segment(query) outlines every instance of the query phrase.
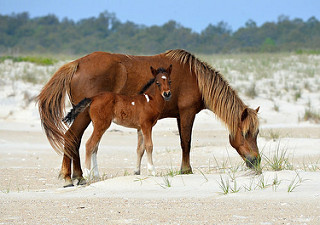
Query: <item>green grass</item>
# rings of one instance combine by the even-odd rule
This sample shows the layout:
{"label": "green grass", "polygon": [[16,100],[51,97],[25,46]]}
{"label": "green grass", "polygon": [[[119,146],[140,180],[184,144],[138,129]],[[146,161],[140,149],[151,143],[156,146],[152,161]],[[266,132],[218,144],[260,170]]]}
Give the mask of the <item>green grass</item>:
{"label": "green grass", "polygon": [[280,141],[279,141],[276,147],[275,152],[274,154],[268,157],[269,156],[264,155],[264,158],[266,162],[266,165],[272,169],[272,170],[277,171],[283,170],[287,169],[292,170],[293,168],[292,164],[289,161],[289,157],[287,151],[288,150],[284,147],[281,147],[280,145]]}
{"label": "green grass", "polygon": [[221,175],[220,176],[220,182],[218,182],[218,184],[222,192],[221,193],[225,195],[227,195],[230,191],[230,186],[229,179],[223,179]]}
{"label": "green grass", "polygon": [[39,56],[5,56],[1,56],[0,58],[0,62],[2,62],[6,60],[11,60],[14,62],[29,62],[34,63],[40,65],[53,65],[58,62],[58,60],[51,58],[43,57]]}
{"label": "green grass", "polygon": [[296,172],[296,176],[295,177],[290,183],[287,188],[287,192],[289,193],[294,191],[295,189],[301,185],[301,183],[307,181],[307,179],[302,179],[302,177],[300,177],[299,173]]}

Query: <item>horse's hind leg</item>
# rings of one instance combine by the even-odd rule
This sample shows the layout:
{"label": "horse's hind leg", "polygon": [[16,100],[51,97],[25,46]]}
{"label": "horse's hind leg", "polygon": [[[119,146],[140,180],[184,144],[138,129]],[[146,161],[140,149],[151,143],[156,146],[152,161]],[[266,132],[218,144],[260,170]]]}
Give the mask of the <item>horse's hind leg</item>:
{"label": "horse's hind leg", "polygon": [[147,153],[148,161],[148,166],[147,166],[149,173],[151,173],[154,177],[156,174],[155,168],[154,166],[152,156],[153,147],[152,138],[152,127],[150,126],[146,126],[148,127],[142,128],[143,136],[145,147]]}
{"label": "horse's hind leg", "polygon": [[[65,187],[72,186],[73,186],[73,184],[72,180],[73,179],[77,179],[80,182],[82,179],[82,173],[79,154],[79,149],[81,141],[82,136],[86,128],[87,128],[91,121],[89,115],[87,111],[81,113],[75,120],[65,135],[65,139],[73,137],[75,137],[76,144],[75,145],[73,151],[77,154],[73,154],[73,159],[72,159],[68,156],[65,153],[63,157],[62,165],[59,177],[64,179],[65,181]],[[73,171],[72,179],[71,179],[71,160],[73,163]]]}
{"label": "horse's hind leg", "polygon": [[141,164],[141,160],[143,156],[145,148],[144,147],[144,142],[142,132],[141,130],[137,130],[138,139],[137,150],[137,161],[136,170],[134,172],[135,175],[140,175]]}

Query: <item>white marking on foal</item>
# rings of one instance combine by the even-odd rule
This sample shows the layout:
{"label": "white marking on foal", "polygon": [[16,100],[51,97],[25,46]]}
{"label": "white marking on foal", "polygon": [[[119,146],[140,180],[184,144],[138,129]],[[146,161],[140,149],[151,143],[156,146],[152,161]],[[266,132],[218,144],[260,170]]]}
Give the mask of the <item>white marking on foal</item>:
{"label": "white marking on foal", "polygon": [[144,94],[145,97],[148,103],[150,100],[148,95]]}
{"label": "white marking on foal", "polygon": [[135,104],[134,100],[133,102],[130,103],[134,106]]}
{"label": "white marking on foal", "polygon": [[92,163],[93,176],[96,178],[99,178],[99,174],[97,160],[97,152],[93,153],[91,157]]}
{"label": "white marking on foal", "polygon": [[149,163],[148,162],[147,166],[149,173],[151,173],[152,176],[155,176],[156,174],[155,168],[154,165],[153,165]]}
{"label": "white marking on foal", "polygon": [[167,79],[167,77],[163,75],[161,78],[165,80]]}

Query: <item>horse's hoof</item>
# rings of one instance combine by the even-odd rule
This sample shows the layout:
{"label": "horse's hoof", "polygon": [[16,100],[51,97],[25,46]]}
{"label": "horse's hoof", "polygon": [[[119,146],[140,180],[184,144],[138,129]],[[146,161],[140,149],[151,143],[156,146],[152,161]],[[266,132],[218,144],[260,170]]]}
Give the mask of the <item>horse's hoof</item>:
{"label": "horse's hoof", "polygon": [[190,169],[181,169],[180,172],[182,174],[193,174],[192,168],[188,168]]}
{"label": "horse's hoof", "polygon": [[140,175],[140,171],[134,171],[134,175]]}

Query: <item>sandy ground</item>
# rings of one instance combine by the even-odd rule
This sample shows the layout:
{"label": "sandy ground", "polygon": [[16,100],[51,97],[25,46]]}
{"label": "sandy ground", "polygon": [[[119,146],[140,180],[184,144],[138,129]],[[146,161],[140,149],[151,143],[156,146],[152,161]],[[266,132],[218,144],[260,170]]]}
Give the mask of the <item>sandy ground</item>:
{"label": "sandy ground", "polygon": [[[145,156],[142,163],[142,175],[134,177],[136,135],[135,130],[123,128],[113,125],[108,133],[103,137],[98,154],[99,171],[104,180],[87,185],[70,188],[62,188],[63,182],[57,178],[62,158],[52,150],[43,133],[38,121],[28,122],[4,120],[0,121],[0,171],[1,175],[0,186],[0,224],[174,224],[320,224],[320,174],[319,170],[320,156],[320,127],[310,124],[264,128],[264,132],[277,129],[278,133],[284,135],[280,144],[285,146],[295,168],[276,172],[267,169],[260,175],[256,175],[251,171],[244,168],[240,158],[228,143],[227,130],[207,111],[200,114],[195,123],[191,157],[194,174],[169,176],[169,174],[179,170],[181,154],[175,119],[160,120],[153,132],[154,147],[154,161],[157,171],[156,177],[148,176]],[[266,156],[270,155],[279,142],[259,137],[259,146]],[[236,193],[222,194],[221,179],[230,181],[230,186],[241,189]],[[287,190],[293,181],[297,184],[292,193]],[[92,129],[90,127],[85,134],[84,141],[88,138]],[[280,182],[279,186],[272,185],[276,177]],[[236,166],[240,167],[236,172],[232,172]],[[81,154],[85,153],[82,142]],[[235,175],[235,182],[230,178]],[[265,187],[259,187],[264,183]]]}

